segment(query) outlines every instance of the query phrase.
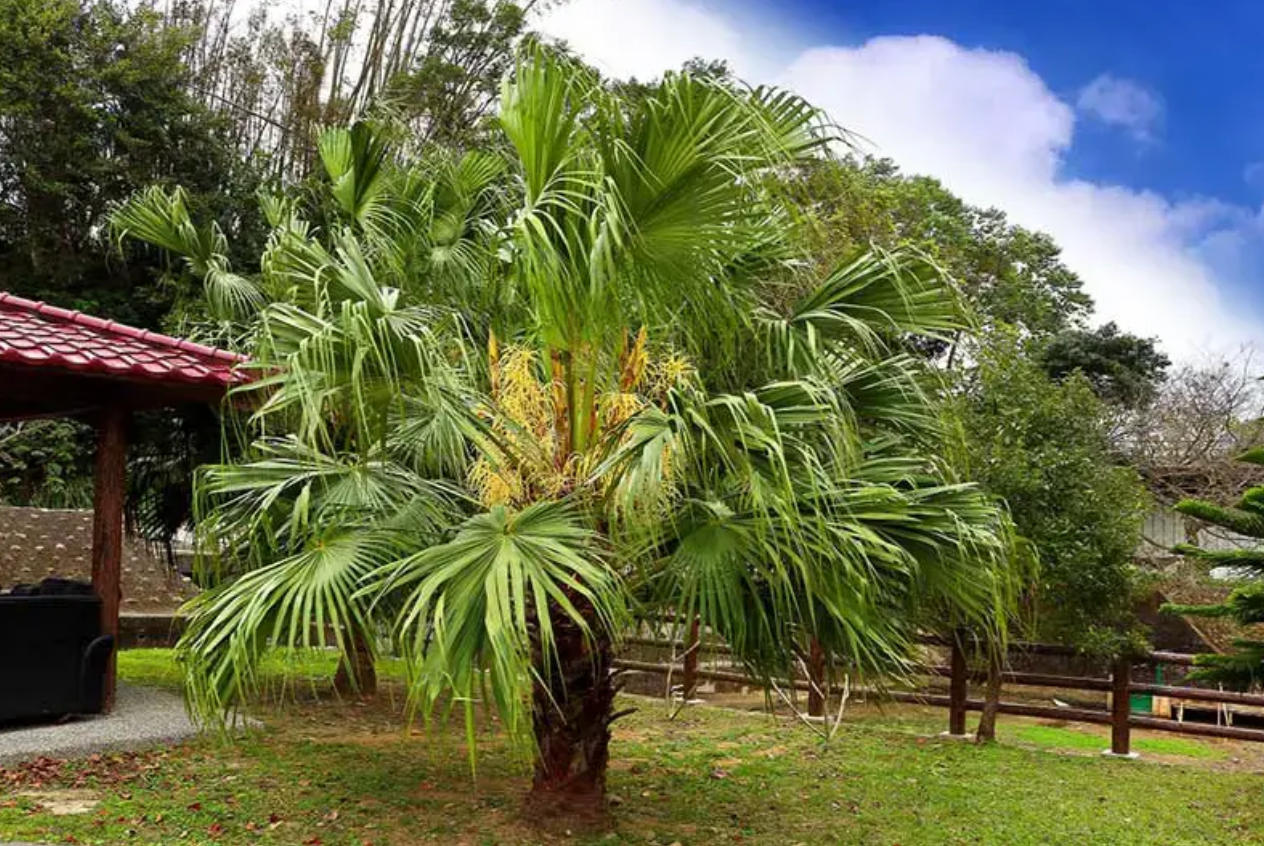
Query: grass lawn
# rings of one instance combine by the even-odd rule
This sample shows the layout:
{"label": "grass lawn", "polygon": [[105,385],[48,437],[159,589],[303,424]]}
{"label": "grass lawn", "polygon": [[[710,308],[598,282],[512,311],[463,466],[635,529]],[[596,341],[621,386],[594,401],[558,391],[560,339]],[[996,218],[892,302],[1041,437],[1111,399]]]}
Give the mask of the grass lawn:
{"label": "grass lawn", "polygon": [[[997,844],[1264,844],[1264,776],[1243,769],[1238,746],[1145,734],[1135,744],[1149,761],[1102,760],[1103,736],[1095,731],[1003,717],[1001,745],[984,748],[922,736],[941,727],[942,713],[917,708],[881,713],[861,708],[828,746],[789,719],[711,707],[692,707],[671,721],[661,701],[628,698],[639,711],[618,723],[609,785],[615,800],[608,831],[572,833],[536,828],[521,807],[529,770],[493,730],[480,737],[477,775],[472,777],[459,728],[406,729],[390,684],[374,705],[313,698],[299,685],[299,701],[283,709],[263,703],[255,710],[268,727],[228,747],[210,739],[159,752],[0,771],[0,839],[89,844],[158,843],[351,845],[588,843],[691,844]],[[125,652],[119,667],[124,679],[171,685],[179,681],[167,654]],[[84,813],[56,817],[23,792],[76,789],[100,804]],[[333,664],[322,657],[299,659],[315,678],[325,679]]]}

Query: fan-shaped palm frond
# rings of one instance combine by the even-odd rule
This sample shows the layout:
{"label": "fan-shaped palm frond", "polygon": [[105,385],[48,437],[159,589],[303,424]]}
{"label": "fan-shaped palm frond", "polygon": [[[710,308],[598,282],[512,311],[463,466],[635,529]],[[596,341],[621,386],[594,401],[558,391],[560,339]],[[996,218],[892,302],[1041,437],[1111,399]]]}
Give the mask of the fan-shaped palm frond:
{"label": "fan-shaped palm frond", "polygon": [[389,214],[389,205],[379,202],[384,193],[388,172],[385,167],[388,150],[385,138],[365,123],[357,123],[349,129],[335,128],[322,133],[318,145],[319,154],[330,183],[330,192],[342,212],[351,220],[363,227],[370,228],[380,225],[382,214]]}
{"label": "fan-shaped palm frond", "polygon": [[231,271],[227,255],[227,241],[214,221],[198,227],[189,213],[187,193],[179,187],[169,190],[156,186],[137,194],[115,209],[111,217],[111,225],[115,238],[121,244],[126,238],[137,238],[183,258],[190,271],[204,282],[207,302],[214,317],[225,321],[249,319],[263,303],[262,295],[254,282]]}
{"label": "fan-shaped palm frond", "polygon": [[467,709],[485,690],[512,732],[519,737],[526,727],[523,718],[534,678],[552,673],[558,660],[554,628],[566,620],[589,638],[594,625],[604,632],[618,632],[626,620],[626,607],[619,579],[601,551],[600,540],[580,513],[564,502],[540,502],[516,512],[498,506],[463,523],[452,540],[379,567],[361,592],[363,596],[403,595],[396,634],[409,659],[413,703],[428,711],[449,692]]}
{"label": "fan-shaped palm frond", "polygon": [[865,252],[843,262],[794,307],[793,313],[785,318],[765,313],[761,316],[770,352],[781,365],[795,371],[812,367],[815,358],[835,345],[840,345],[852,356],[882,357],[890,354],[893,340],[906,333],[941,339],[969,326],[956,289],[929,257],[911,248],[904,247],[888,252]]}
{"label": "fan-shaped palm frond", "polygon": [[356,596],[366,577],[399,553],[399,546],[393,535],[352,525],[323,526],[323,533],[312,536],[305,548],[249,571],[218,588],[202,593],[185,606],[190,625],[179,643],[179,658],[186,668],[186,700],[195,715],[210,724],[219,724],[243,702],[258,692],[260,661],[270,648],[308,649],[332,644],[347,652],[350,637],[364,637],[371,645],[374,626],[367,613],[369,604]]}

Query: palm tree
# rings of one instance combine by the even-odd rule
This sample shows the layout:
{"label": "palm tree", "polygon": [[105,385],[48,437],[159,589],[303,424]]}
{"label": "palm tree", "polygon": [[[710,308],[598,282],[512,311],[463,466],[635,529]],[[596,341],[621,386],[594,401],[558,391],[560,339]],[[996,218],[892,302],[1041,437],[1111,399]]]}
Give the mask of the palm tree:
{"label": "palm tree", "polygon": [[496,152],[405,157],[367,126],[329,132],[321,143],[327,212],[320,228],[293,201],[266,202],[274,229],[257,279],[231,274],[212,233],[198,230],[173,193],[151,190],[118,212],[116,228],[177,253],[205,278],[216,317],[245,340],[259,370],[242,458],[204,469],[198,485],[201,542],[231,579],[195,600],[182,646],[193,709],[213,720],[252,692],[260,657],[273,645],[313,645],[328,630],[348,655],[373,650],[381,631],[407,660],[411,704],[428,714],[441,704],[462,710],[472,733],[477,702],[495,710],[511,737],[529,740],[535,757],[534,799],[572,811],[602,803],[616,693],[613,659],[621,635],[637,619],[695,619],[723,638],[754,675],[769,681],[790,672],[812,642],[851,673],[901,669],[919,623],[941,614],[997,633],[1012,595],[1006,520],[994,503],[938,465],[934,374],[904,350],[911,335],[949,335],[966,327],[952,287],[931,261],[911,251],[857,255],[820,280],[796,261],[794,228],[763,187],[783,169],[826,152],[830,138],[816,110],[789,94],[676,74],[634,99],[611,91],[580,65],[530,47],[503,86],[499,116],[506,143]]}

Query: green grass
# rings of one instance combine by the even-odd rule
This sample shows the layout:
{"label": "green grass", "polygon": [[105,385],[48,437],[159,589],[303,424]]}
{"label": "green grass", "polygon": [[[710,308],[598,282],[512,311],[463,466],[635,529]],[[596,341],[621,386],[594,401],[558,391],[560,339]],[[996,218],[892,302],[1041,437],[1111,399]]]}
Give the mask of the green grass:
{"label": "green grass", "polygon": [[[1107,760],[1097,756],[1057,754],[1037,746],[1098,749],[1098,738],[1018,720],[1002,721],[1002,736],[1024,745],[977,746],[916,735],[910,727],[920,721],[862,712],[826,746],[801,725],[755,713],[694,706],[671,721],[661,701],[627,698],[637,712],[617,724],[609,786],[616,800],[607,829],[585,833],[538,829],[521,804],[530,777],[526,764],[494,730],[480,736],[477,778],[472,778],[458,729],[409,730],[390,694],[372,705],[306,697],[282,709],[263,704],[255,710],[269,727],[226,747],[206,739],[162,753],[69,764],[36,774],[45,786],[78,786],[97,792],[102,805],[87,814],[55,817],[18,795],[13,777],[0,770],[0,839],[91,844],[276,844],[406,846],[429,843],[489,844],[826,844],[1019,846],[1041,844],[1126,846],[1264,843],[1264,784],[1256,773],[1214,770],[1196,753],[1183,765]],[[160,655],[123,655],[122,676],[130,681],[176,678]],[[313,675],[333,668],[317,661]],[[1170,741],[1199,748],[1199,741]]]}
{"label": "green grass", "polygon": [[[1110,747],[1109,731],[1091,727],[1068,728],[1040,725],[1026,725],[1015,728],[1010,734],[1019,741],[1047,749],[1064,750],[1082,750],[1099,752]],[[1222,759],[1227,756],[1222,749],[1197,741],[1178,738],[1150,737],[1138,737],[1130,744],[1137,753],[1214,760]]]}
{"label": "green grass", "polygon": [[[265,680],[322,683],[333,677],[337,667],[337,656],[330,650],[278,650],[270,653],[264,660],[261,675]],[[182,669],[176,661],[174,649],[137,649],[121,651],[118,656],[118,674],[120,679],[136,684],[179,690],[183,684]],[[404,663],[399,658],[383,658],[376,663],[381,679],[401,681],[406,677]]]}

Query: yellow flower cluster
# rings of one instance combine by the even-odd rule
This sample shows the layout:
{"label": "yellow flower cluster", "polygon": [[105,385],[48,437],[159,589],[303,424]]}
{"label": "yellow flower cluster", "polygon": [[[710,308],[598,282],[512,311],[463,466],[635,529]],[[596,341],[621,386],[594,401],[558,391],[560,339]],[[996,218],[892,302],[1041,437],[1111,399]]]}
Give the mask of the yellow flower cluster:
{"label": "yellow flower cluster", "polygon": [[630,346],[626,336],[617,363],[617,383],[610,373],[607,392],[590,392],[592,406],[584,412],[594,423],[589,448],[582,453],[565,454],[572,399],[562,384],[556,360],[544,367],[536,350],[518,345],[501,349],[494,335],[488,342],[492,404],[483,411],[490,424],[490,441],[469,472],[468,481],[484,505],[524,505],[540,499],[564,496],[588,479],[602,455],[625,422],[650,404],[661,404],[670,389],[692,378],[695,370],[686,357],[672,351],[652,361],[647,351],[647,334],[643,327]]}

